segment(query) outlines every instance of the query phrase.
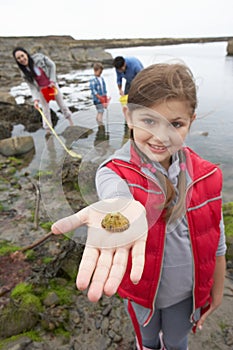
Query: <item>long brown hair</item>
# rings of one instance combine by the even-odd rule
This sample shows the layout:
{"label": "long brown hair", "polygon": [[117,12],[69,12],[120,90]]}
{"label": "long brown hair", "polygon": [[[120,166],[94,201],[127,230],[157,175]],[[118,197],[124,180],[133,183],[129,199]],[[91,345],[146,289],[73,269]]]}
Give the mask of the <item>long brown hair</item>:
{"label": "long brown hair", "polygon": [[[19,68],[23,73],[26,80],[27,80],[31,83],[32,83],[36,75],[34,71],[34,63],[33,59],[29,53],[28,52],[28,51],[21,47],[17,47],[13,50],[12,54]],[[25,53],[28,57],[28,68],[17,61],[16,57],[16,53],[17,51],[21,51]]]}
{"label": "long brown hair", "polygon": [[[190,118],[192,117],[197,106],[197,100],[196,87],[192,73],[186,65],[177,63],[173,64],[162,63],[152,65],[139,72],[132,82],[128,95],[128,107],[131,112],[136,109],[144,107],[150,108],[157,104],[171,100],[177,100],[186,102],[190,112]],[[174,206],[173,203],[176,193],[173,185],[166,176],[159,171],[156,172],[157,177],[163,188],[166,195],[164,206],[166,210],[166,221],[168,221],[170,217],[172,221],[184,214],[185,206],[186,175],[185,154],[181,149],[179,152],[180,171],[178,179],[178,198]],[[133,131],[130,136],[133,140]],[[147,159],[148,163],[151,160]]]}
{"label": "long brown hair", "polygon": [[196,88],[192,72],[190,70],[185,64],[161,64],[152,65],[140,71],[132,81],[128,95],[128,106],[130,110],[134,109],[141,106],[147,107],[149,108],[157,103],[161,103],[173,99],[189,102],[190,110],[190,117],[194,114],[197,104]]}

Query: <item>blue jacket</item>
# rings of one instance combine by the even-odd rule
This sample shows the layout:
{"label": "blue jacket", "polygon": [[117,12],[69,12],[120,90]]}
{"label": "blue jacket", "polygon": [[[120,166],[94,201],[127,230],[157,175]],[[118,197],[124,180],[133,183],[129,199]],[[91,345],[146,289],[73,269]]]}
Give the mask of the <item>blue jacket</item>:
{"label": "blue jacket", "polygon": [[101,103],[99,99],[96,97],[96,93],[97,94],[101,96],[107,95],[106,84],[103,77],[100,77],[102,84],[101,84],[99,80],[96,76],[90,79],[90,88],[92,96],[93,102],[95,104],[99,104]]}
{"label": "blue jacket", "polygon": [[139,72],[144,68],[141,62],[135,57],[126,57],[125,60],[126,64],[126,68],[125,72],[118,72],[116,68],[117,79],[117,83],[118,85],[122,85],[122,80],[123,78],[127,80],[125,81],[130,84],[134,78],[137,74]]}

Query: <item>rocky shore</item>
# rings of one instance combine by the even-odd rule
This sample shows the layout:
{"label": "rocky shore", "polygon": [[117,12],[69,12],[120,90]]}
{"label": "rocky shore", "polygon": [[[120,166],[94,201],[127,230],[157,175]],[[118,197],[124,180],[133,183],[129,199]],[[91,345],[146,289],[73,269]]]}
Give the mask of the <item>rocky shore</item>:
{"label": "rocky shore", "polygon": [[[18,177],[17,170],[25,164],[19,159],[0,157],[0,167],[1,171],[0,182],[0,223],[1,227],[0,246],[0,350],[85,350],[89,349],[110,350],[135,350],[135,344],[133,327],[125,312],[122,301],[116,296],[111,298],[103,297],[97,304],[93,304],[88,301],[86,294],[76,291],[75,280],[78,266],[83,250],[83,245],[68,237],[50,235],[46,240],[37,245],[35,243],[47,236],[51,225],[50,219],[40,200],[39,180],[37,176],[33,177],[26,173]],[[233,344],[233,326],[232,321],[233,305],[232,301],[233,295],[233,264],[229,256],[223,304],[207,321],[202,332],[190,335],[189,350],[232,350]],[[67,156],[63,168],[62,181],[67,199],[75,212],[86,205],[77,191],[76,180],[78,176],[80,161]],[[224,211],[227,222],[231,225],[233,214],[233,204],[225,207]],[[40,178],[55,180],[58,174],[49,173],[40,174]],[[95,170],[92,164],[86,171],[86,177]],[[62,210],[56,202],[50,204],[54,210]]]}
{"label": "rocky shore", "polygon": [[[0,224],[1,228],[0,239],[0,349],[5,350],[112,350],[134,350],[135,343],[132,325],[125,313],[122,301],[116,296],[112,298],[103,297],[99,303],[92,305],[87,299],[86,294],[76,291],[75,280],[77,269],[84,247],[68,237],[49,236],[44,242],[33,248],[21,250],[47,235],[51,226],[50,219],[40,199],[39,176],[56,180],[57,174],[49,173],[32,176],[27,173],[19,175],[19,172],[34,155],[29,153],[27,157],[5,157],[0,155]],[[10,136],[13,126],[20,120],[29,132],[40,128],[42,122],[29,102],[16,107],[14,98],[9,94],[10,88],[21,82],[21,77],[10,53],[15,46],[23,46],[31,52],[42,51],[56,61],[58,74],[66,73],[70,71],[91,66],[93,62],[101,60],[105,66],[111,65],[112,57],[103,50],[107,48],[138,46],[163,45],[196,42],[231,41],[233,38],[161,39],[74,40],[70,37],[59,37],[49,36],[45,37],[6,38],[0,37],[1,50],[0,67],[0,140]],[[233,251],[231,242],[228,259],[228,267],[223,304],[207,321],[202,332],[190,336],[189,350],[233,350],[233,326],[232,322],[233,306],[232,261]],[[86,205],[78,191],[77,176],[79,169],[79,160],[68,157],[64,163],[61,176],[67,200],[75,212]],[[233,204],[224,209],[229,230],[231,230],[233,217]],[[88,177],[95,169],[87,166],[86,173]],[[58,203],[53,202],[51,207],[59,211]],[[53,113],[53,124],[58,120]],[[33,115],[32,119],[27,118],[28,114]]]}
{"label": "rocky shore", "polygon": [[106,67],[112,65],[112,57],[104,50],[111,48],[131,47],[140,46],[171,45],[190,43],[198,43],[219,42],[224,41],[229,43],[226,54],[233,55],[233,37],[218,37],[196,38],[151,38],[145,39],[141,38],[135,39],[116,39],[82,40],[76,40],[70,36],[45,36],[43,37],[0,37],[1,54],[0,63],[0,74],[1,82],[0,91],[2,91],[17,84],[21,79],[18,68],[15,63],[12,56],[12,50],[17,46],[25,47],[30,53],[40,52],[40,51],[52,58],[56,62],[58,74],[65,73],[73,70],[90,67],[94,61],[101,61]]}
{"label": "rocky shore", "polygon": [[[18,177],[17,170],[25,164],[19,159],[0,157],[0,167],[1,171],[0,182],[0,223],[1,227],[0,246],[0,350],[85,350],[89,349],[110,350],[135,350],[135,344],[133,327],[125,312],[122,301],[116,296],[110,298],[104,297],[96,304],[89,303],[85,293],[77,292],[75,284],[76,274],[83,250],[83,245],[68,237],[50,235],[46,240],[37,245],[35,243],[47,236],[51,225],[50,219],[40,200],[39,180],[37,176],[33,177],[26,173]],[[190,335],[189,350],[232,350],[233,344],[233,326],[232,321],[233,305],[232,301],[233,295],[233,263],[228,256],[228,268],[225,285],[223,305],[207,320],[202,332]],[[67,156],[63,168],[62,180],[66,197],[75,212],[82,208],[85,204],[78,192],[76,181],[79,169],[79,161]],[[231,225],[233,214],[233,204],[224,208],[227,221]],[[44,178],[55,182],[58,175],[51,173],[40,174],[40,180]],[[95,170],[92,164],[86,171],[86,177]],[[56,202],[50,204],[56,211],[62,210]],[[233,255],[231,244],[231,254]]]}

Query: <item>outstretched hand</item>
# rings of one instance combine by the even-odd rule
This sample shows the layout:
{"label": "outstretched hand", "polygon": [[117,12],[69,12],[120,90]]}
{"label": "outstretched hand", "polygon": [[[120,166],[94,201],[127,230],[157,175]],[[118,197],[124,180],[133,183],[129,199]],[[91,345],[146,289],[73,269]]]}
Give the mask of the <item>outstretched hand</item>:
{"label": "outstretched hand", "polygon": [[[78,290],[86,290],[89,286],[88,295],[89,300],[96,303],[103,294],[110,296],[116,293],[126,270],[130,250],[132,255],[132,267],[130,275],[131,281],[136,284],[140,281],[143,272],[145,259],[145,250],[147,235],[147,225],[145,209],[139,202],[131,199],[117,199],[113,200],[100,201],[89,206],[70,216],[59,220],[52,225],[52,232],[55,234],[63,234],[73,230],[82,225],[86,224],[88,227],[88,233],[87,240],[83,255],[80,264],[76,282]],[[107,213],[107,211],[119,211],[129,219],[130,225],[126,231],[113,233],[107,231],[101,227],[101,221]]]}

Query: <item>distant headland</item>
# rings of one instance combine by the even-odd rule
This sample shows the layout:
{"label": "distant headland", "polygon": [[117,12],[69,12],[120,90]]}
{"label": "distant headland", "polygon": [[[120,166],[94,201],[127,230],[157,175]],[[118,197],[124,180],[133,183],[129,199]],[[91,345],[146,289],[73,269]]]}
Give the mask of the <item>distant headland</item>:
{"label": "distant headland", "polygon": [[107,67],[112,66],[112,57],[105,49],[144,46],[151,46],[172,45],[196,43],[227,42],[226,55],[233,55],[233,36],[219,37],[189,38],[141,38],[105,39],[77,40],[70,36],[57,36],[49,35],[35,37],[31,36],[23,37],[0,37],[1,52],[0,63],[0,71],[1,85],[0,90],[16,85],[22,80],[18,69],[12,56],[12,50],[17,46],[25,47],[30,53],[41,52],[47,55],[56,62],[58,74],[65,73],[74,70],[88,68],[92,66],[93,62],[100,61]]}

